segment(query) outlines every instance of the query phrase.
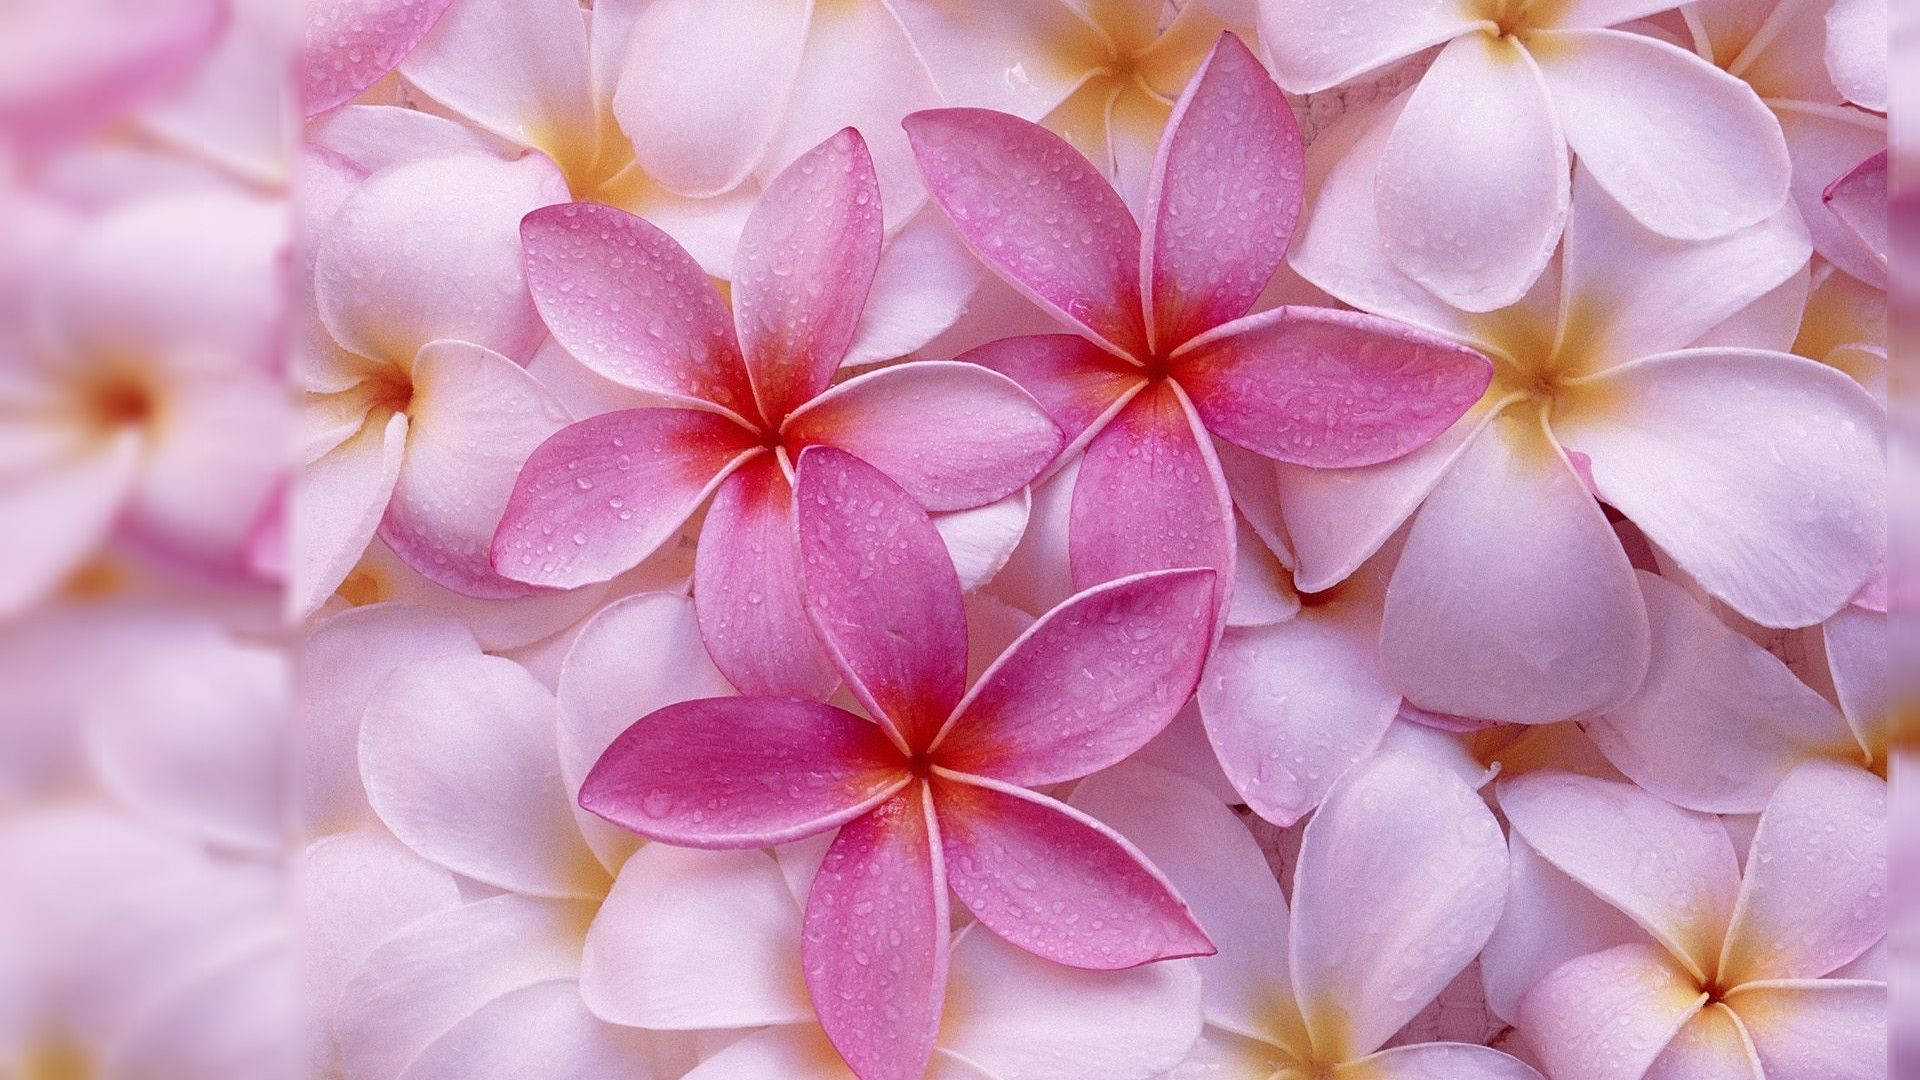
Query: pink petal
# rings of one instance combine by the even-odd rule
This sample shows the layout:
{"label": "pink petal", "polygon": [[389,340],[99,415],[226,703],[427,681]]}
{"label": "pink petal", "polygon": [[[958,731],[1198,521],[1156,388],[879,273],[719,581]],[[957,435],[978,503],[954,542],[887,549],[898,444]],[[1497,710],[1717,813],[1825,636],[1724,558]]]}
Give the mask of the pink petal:
{"label": "pink petal", "polygon": [[839,681],[829,658],[815,639],[801,593],[800,555],[795,542],[794,492],[775,455],[768,454],[746,463],[718,487],[707,513],[695,557],[694,588],[701,636],[715,665],[742,694],[825,699]]}
{"label": "pink petal", "polygon": [[1567,143],[1535,59],[1517,37],[1475,33],[1458,37],[1445,47],[1411,93],[1381,151],[1374,184],[1379,227],[1387,259],[1442,300],[1471,312],[1493,311],[1522,298],[1550,260],[1566,220],[1569,198]]}
{"label": "pink petal", "polygon": [[1490,1047],[1458,1043],[1427,1043],[1391,1048],[1334,1069],[1335,1080],[1491,1080],[1543,1080],[1538,1072],[1517,1058]]}
{"label": "pink petal", "polygon": [[1040,405],[1012,379],[971,364],[942,361],[922,361],[885,368],[856,377],[821,394],[792,415],[782,430],[787,451],[796,454],[812,443],[837,447],[872,465],[901,486],[930,512],[981,507],[1022,489],[1053,461],[1062,444],[1062,434]]}
{"label": "pink petal", "polygon": [[1304,161],[1301,137],[1286,99],[1239,37],[1224,33],[1176,105],[1154,167],[1145,214],[1149,312],[1155,344],[1165,352],[1210,329],[1245,315],[1280,265],[1301,209]]}
{"label": "pink petal", "polygon": [[1858,237],[1864,247],[1884,266],[1890,249],[1888,211],[1888,152],[1883,150],[1836,180],[1823,192],[1823,200],[1830,211]]}
{"label": "pink petal", "polygon": [[1305,307],[1280,307],[1222,327],[1174,358],[1174,374],[1209,430],[1229,442],[1282,462],[1326,468],[1362,467],[1398,458],[1436,439],[1478,401],[1492,379],[1492,364],[1476,351],[1429,332],[1364,313]]}
{"label": "pink petal", "polygon": [[1262,41],[1269,48],[1280,84],[1298,94],[1328,88],[1476,28],[1472,8],[1447,4],[1412,4],[1402,0],[1268,0],[1260,5]]}
{"label": "pink petal", "polygon": [[1826,975],[1856,958],[1887,934],[1887,783],[1864,769],[1827,761],[1811,761],[1781,782],[1760,818],[1718,973],[1724,986],[1765,979],[1808,979]]}
{"label": "pink petal", "polygon": [[[120,515],[139,472],[143,446],[137,434],[128,433],[72,456],[59,466],[23,470],[0,481],[0,506],[8,523],[0,547],[0,611],[12,617],[51,595],[68,575],[97,551]],[[349,448],[341,448],[321,461],[338,467],[317,474],[310,466],[303,482],[308,507],[320,499],[340,503],[338,514],[326,510],[325,532],[314,537],[326,552],[369,540],[385,498],[380,482],[391,482],[378,428]],[[307,579],[305,574],[295,575],[296,589]],[[330,593],[337,579],[324,588]],[[344,558],[349,565],[356,552]]]}
{"label": "pink petal", "polygon": [[1713,1003],[1692,1017],[1675,1035],[1645,1075],[1645,1080],[1765,1080],[1752,1044],[1736,1013],[1724,1003]]}
{"label": "pink petal", "polygon": [[1739,888],[1739,868],[1731,841],[1717,818],[1677,808],[1631,785],[1561,772],[1537,772],[1508,778],[1499,784],[1499,802],[1516,832],[1546,860],[1636,921],[1705,980],[1715,969]]}
{"label": "pink petal", "polygon": [[1069,548],[1073,583],[1078,589],[1143,571],[1206,566],[1224,574],[1215,586],[1224,594],[1230,584],[1223,576],[1234,564],[1234,530],[1230,497],[1210,440],[1184,393],[1169,379],[1142,390],[1089,442],[1073,492],[1070,514]]}
{"label": "pink petal", "polygon": [[876,469],[842,450],[818,445],[802,455],[797,486],[798,530],[808,608],[821,637],[855,696],[913,752],[926,748],[965,691],[967,630],[958,579],[938,532],[912,497]]}
{"label": "pink petal", "polygon": [[982,365],[1008,376],[1031,394],[1065,434],[1070,444],[1061,457],[1069,456],[1097,431],[1102,422],[1130,391],[1145,384],[1141,370],[1076,333],[1006,337],[970,350],[955,359]]}
{"label": "pink petal", "polygon": [[1888,986],[1881,982],[1821,980],[1771,984],[1737,989],[1727,1000],[1748,1031],[1768,1078],[1827,1077],[1848,1080],[1877,1080],[1888,1075]]}
{"label": "pink petal", "polygon": [[878,264],[883,236],[878,184],[866,145],[857,132],[848,127],[798,158],[767,185],[741,236],[733,279],[735,315],[753,389],[762,415],[776,423],[826,388],[850,346]]}
{"label": "pink petal", "polygon": [[1388,752],[1356,766],[1337,783],[1306,828],[1294,876],[1290,935],[1292,984],[1312,1035],[1313,1051],[1324,1060],[1346,1061],[1374,1051],[1441,992],[1482,948],[1496,924],[1507,890],[1506,840],[1482,797],[1451,771],[1417,755]]}
{"label": "pink petal", "polygon": [[1517,723],[1552,723],[1607,708],[1629,697],[1645,675],[1648,651],[1647,620],[1630,564],[1603,513],[1530,408],[1515,407],[1478,433],[1425,501],[1415,518],[1387,595],[1380,649],[1389,675],[1411,702],[1432,711]]}
{"label": "pink petal", "polygon": [[1520,1027],[1550,1076],[1563,1080],[1640,1080],[1680,1028],[1698,1011],[1708,995],[1660,948],[1650,944],[1628,944],[1568,961],[1534,986],[1520,1004]]}
{"label": "pink petal", "polygon": [[1051,799],[989,780],[944,774],[932,786],[944,846],[948,879],[959,898],[987,928],[1021,948],[1058,963],[1097,970],[1119,970],[1162,959],[1210,955],[1216,950],[1185,904],[1138,850],[1106,826]]}
{"label": "pink petal", "polygon": [[582,808],[649,838],[686,846],[717,848],[763,847],[813,835],[864,814],[903,788],[908,780],[901,758],[876,725],[832,706],[803,700],[767,698],[718,698],[677,703],[647,714],[615,739],[585,779],[578,799]]}
{"label": "pink petal", "polygon": [[607,580],[642,562],[674,535],[722,481],[763,450],[755,434],[722,415],[694,409],[648,408],[605,413],[570,425],[537,446],[520,471],[492,542],[492,558],[500,573],[512,579],[556,587],[572,587]]}
{"label": "pink petal", "polygon": [[1885,267],[1855,231],[1824,205],[1824,194],[1833,181],[1886,148],[1888,140],[1886,119],[1854,109],[1826,107],[1782,101],[1775,113],[1786,139],[1793,165],[1790,195],[1820,254],[1853,277],[1880,290],[1887,284]]}
{"label": "pink petal", "polygon": [[802,946],[807,985],[822,1026],[836,1049],[862,1080],[912,1080],[922,1075],[940,1024],[947,976],[949,920],[948,892],[940,832],[934,821],[932,796],[917,784],[842,828],[813,882],[804,917]]}
{"label": "pink petal", "polygon": [[1624,514],[1714,597],[1762,625],[1789,628],[1818,622],[1844,606],[1885,557],[1884,412],[1858,384],[1837,370],[1800,357],[1749,350],[1698,349],[1651,357],[1604,372],[1582,387],[1593,396],[1555,408],[1554,431],[1568,447],[1589,455],[1599,496]]}
{"label": "pink petal", "polygon": [[0,23],[0,38],[8,42],[9,70],[5,87],[0,87],[0,130],[8,133],[9,143],[72,139],[117,118],[182,77],[207,55],[228,25],[224,6],[211,0],[170,0],[128,8],[113,0],[74,3],[64,0],[9,4]]}
{"label": "pink petal", "polygon": [[[342,160],[369,175],[397,164],[458,152],[492,153],[493,147],[482,134],[454,120],[410,108],[391,105],[347,105],[309,122],[304,131],[307,146],[338,156],[329,162],[323,154],[315,159],[338,170]],[[323,214],[307,218],[313,225],[325,219]]]}
{"label": "pink petal", "polygon": [[930,190],[969,246],[1016,288],[1119,355],[1146,356],[1146,338],[1140,299],[1140,230],[1126,206],[1092,164],[1058,135],[1015,117],[979,109],[942,109],[916,113],[904,121]]}
{"label": "pink petal", "polygon": [[1174,570],[1128,577],[1082,592],[1045,614],[985,671],[936,747],[942,766],[1031,788],[1081,777],[1124,760],[1163,730],[1190,697],[1205,661],[1214,623],[1214,573],[1210,570]]}
{"label": "pink petal", "polygon": [[1781,661],[1720,621],[1671,581],[1641,572],[1639,578],[1652,626],[1652,662],[1643,686],[1625,703],[1583,724],[1589,735],[1619,770],[1653,793],[1686,808],[1713,813],[1759,812],[1781,779],[1806,757],[1845,753],[1852,741],[1850,729],[1835,707],[1797,678]]}
{"label": "pink petal", "polygon": [[346,102],[387,74],[419,43],[447,8],[451,0],[325,0],[307,5],[300,63],[300,103],[305,116],[310,117]]}
{"label": "pink petal", "polygon": [[715,404],[748,419],[758,417],[726,304],[705,273],[686,251],[651,223],[619,209],[587,202],[538,209],[524,218],[519,229],[525,249],[528,287],[547,327],[567,352],[598,374],[635,390]]}

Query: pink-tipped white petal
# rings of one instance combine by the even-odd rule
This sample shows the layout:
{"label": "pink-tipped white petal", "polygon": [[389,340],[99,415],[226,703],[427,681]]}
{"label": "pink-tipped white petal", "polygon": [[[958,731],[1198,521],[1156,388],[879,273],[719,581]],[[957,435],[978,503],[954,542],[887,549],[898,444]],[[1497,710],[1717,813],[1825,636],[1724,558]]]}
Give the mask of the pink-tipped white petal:
{"label": "pink-tipped white petal", "polygon": [[1246,314],[1281,263],[1300,211],[1304,168],[1302,141],[1288,102],[1247,47],[1231,34],[1223,34],[1175,109],[1155,165],[1144,216],[1149,308],[1157,346],[1167,351],[1208,330]]}
{"label": "pink-tipped white petal", "polygon": [[1043,616],[983,674],[938,745],[940,762],[947,767],[1031,788],[1082,777],[1125,759],[1162,731],[1189,698],[1205,662],[1214,622],[1214,574],[1204,570],[1174,570],[1125,578],[1082,592]]}
{"label": "pink-tipped white petal", "polygon": [[1379,229],[1388,260],[1443,301],[1468,311],[1491,311],[1517,301],[1537,279],[1554,251],[1569,209],[1567,144],[1535,60],[1517,39],[1475,33],[1450,41],[1413,90],[1382,150],[1374,180]]}
{"label": "pink-tipped white petal", "polygon": [[1412,754],[1383,754],[1355,768],[1336,784],[1306,829],[1294,877],[1290,933],[1292,981],[1318,1057],[1347,1061],[1375,1050],[1451,982],[1488,940],[1505,902],[1508,854],[1504,835],[1480,796],[1454,773]]}
{"label": "pink-tipped white petal", "polygon": [[897,792],[909,779],[900,756],[875,724],[830,705],[785,698],[716,698],[671,704],[639,719],[611,744],[582,784],[579,800],[582,808],[649,838],[687,846],[717,848],[762,847],[810,836],[861,815]]}
{"label": "pink-tipped white petal", "polygon": [[1543,32],[1529,39],[1528,50],[1539,63],[1569,144],[1596,180],[1638,220],[1662,235],[1695,240],[1720,236],[1769,217],[1785,200],[1792,168],[1778,122],[1751,86],[1690,52],[1650,37],[1605,28]]}
{"label": "pink-tipped white petal", "polygon": [[1534,985],[1519,1007],[1519,1027],[1551,1077],[1567,1080],[1641,1080],[1679,1030],[1697,1013],[1708,998],[1691,976],[1657,945],[1630,944],[1573,959]]}
{"label": "pink-tipped white petal", "polygon": [[940,1025],[948,971],[949,901],[940,830],[935,823],[931,795],[918,783],[840,830],[813,882],[804,917],[802,951],[807,986],[822,1026],[836,1049],[858,1076],[875,1080],[913,1080],[925,1068]]}
{"label": "pink-tipped white petal", "polygon": [[1501,782],[1498,801],[1518,834],[1551,864],[1632,918],[1703,979],[1716,970],[1722,941],[1740,887],[1738,862],[1726,830],[1715,817],[1679,809],[1632,785],[1550,770],[1519,775]]}
{"label": "pink-tipped white petal", "polygon": [[822,445],[803,454],[795,496],[806,601],[814,623],[856,697],[912,751],[925,749],[965,691],[967,631],[958,579],[937,530],[908,493],[870,465],[841,450]]}
{"label": "pink-tipped white petal", "polygon": [[732,276],[735,319],[753,390],[762,415],[776,423],[825,389],[849,349],[879,261],[883,236],[879,188],[871,156],[858,132],[846,127],[798,158],[767,185],[744,227]]}
{"label": "pink-tipped white petal", "polygon": [[815,443],[837,447],[878,468],[929,511],[951,511],[983,506],[1020,490],[1052,462],[1062,446],[1062,433],[1039,404],[1011,378],[972,364],[944,361],[923,361],[873,371],[830,389],[790,417],[782,432],[789,454]]}
{"label": "pink-tipped white petal", "polygon": [[1823,200],[1829,211],[1854,233],[1861,245],[1884,270],[1890,250],[1888,191],[1888,152],[1883,150],[1840,177],[1823,194]]}
{"label": "pink-tipped white petal", "polygon": [[341,105],[385,76],[422,40],[448,7],[451,0],[328,0],[309,4],[305,10],[304,43],[299,57],[302,114],[310,117]]}
{"label": "pink-tipped white petal", "polygon": [[933,804],[938,815],[949,883],[958,897],[987,928],[1021,948],[1059,964],[1098,970],[1117,970],[1165,959],[1212,954],[1215,948],[1189,910],[1158,870],[1113,830],[1064,805],[1012,786],[975,778],[963,780],[941,777],[932,784]]}
{"label": "pink-tipped white petal", "polygon": [[1140,230],[1128,208],[1092,164],[1057,134],[1018,118],[977,108],[922,111],[907,118],[906,127],[930,191],[970,247],[1007,281],[1066,321],[1123,355],[1144,356],[1147,342],[1140,299]]}
{"label": "pink-tipped white petal", "polygon": [[1479,400],[1492,378],[1492,366],[1481,354],[1446,338],[1370,314],[1288,305],[1222,327],[1175,358],[1175,375],[1209,430],[1225,440],[1277,461],[1320,468],[1360,467],[1397,459],[1437,438]]}
{"label": "pink-tipped white petal", "polygon": [[647,408],[605,413],[562,428],[532,451],[519,471],[491,544],[492,563],[504,577],[546,586],[573,587],[609,579],[641,563],[679,533],[685,522],[732,472],[762,451],[755,434],[729,418],[697,409]]}
{"label": "pink-tipped white petal", "polygon": [[1436,0],[1268,0],[1260,5],[1262,40],[1269,51],[1280,84],[1295,93],[1307,93],[1327,88],[1475,29],[1476,21],[1468,6]]}

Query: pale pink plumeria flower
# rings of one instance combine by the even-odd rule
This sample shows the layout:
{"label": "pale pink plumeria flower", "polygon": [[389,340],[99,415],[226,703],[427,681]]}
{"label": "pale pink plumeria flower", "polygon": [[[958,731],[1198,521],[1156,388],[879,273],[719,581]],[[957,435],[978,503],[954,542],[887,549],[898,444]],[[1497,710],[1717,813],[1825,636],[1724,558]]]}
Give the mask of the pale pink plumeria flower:
{"label": "pale pink plumeria flower", "polygon": [[1163,0],[1048,0],[999,6],[988,16],[935,0],[906,0],[893,5],[950,105],[993,109],[1040,123],[1072,143],[1108,177],[1130,206],[1144,206],[1157,148],[1176,101],[1225,29],[1250,34],[1252,25],[1229,22],[1202,0],[1169,5]]}
{"label": "pale pink plumeria flower", "polygon": [[1469,781],[1421,756],[1387,752],[1352,769],[1335,785],[1304,831],[1292,877],[1291,904],[1245,826],[1226,808],[1188,781],[1131,763],[1082,782],[1071,803],[1114,827],[1161,865],[1216,935],[1219,954],[1199,959],[1208,1028],[1189,1063],[1195,1074],[1235,1080],[1537,1080],[1540,1075],[1518,1060],[1485,1046],[1447,1042],[1404,1044],[1393,1038],[1471,963],[1499,919],[1506,896],[1507,850],[1498,823]]}
{"label": "pale pink plumeria flower", "polygon": [[966,691],[968,636],[958,583],[936,531],[913,497],[870,465],[833,447],[811,447],[801,456],[797,493],[801,566],[810,613],[846,684],[874,720],[806,700],[753,697],[691,701],[644,716],[611,744],[581,788],[580,806],[651,839],[700,848],[759,847],[840,828],[808,893],[802,950],[809,993],[829,1039],[862,1080],[920,1076],[932,1053],[945,995],[950,887],[985,927],[1038,956],[1075,967],[1110,970],[1213,951],[1183,903],[1133,847],[1096,823],[1027,788],[1079,778],[1129,756],[1167,724],[1198,680],[1213,622],[1213,573],[1203,568],[1136,575],[1078,595],[1037,622]]}
{"label": "pale pink plumeria flower", "polygon": [[1678,6],[1673,0],[1464,0],[1261,0],[1262,37],[1281,85],[1297,93],[1322,90],[1434,45],[1445,44],[1418,84],[1401,97],[1395,122],[1365,179],[1377,196],[1380,253],[1398,269],[1446,302],[1470,311],[1491,311],[1519,301],[1547,266],[1568,216],[1571,155],[1640,223],[1666,237],[1697,240],[1721,236],[1770,217],[1786,199],[1790,168],[1779,126],[1751,88],[1676,45],[1611,27]]}
{"label": "pale pink plumeria flower", "polygon": [[1856,4],[1823,0],[1701,0],[1685,7],[1686,23],[1695,53],[1751,86],[1777,118],[1792,164],[1790,196],[1811,232],[1816,250],[1826,259],[1876,288],[1886,288],[1885,264],[1854,233],[1820,204],[1829,185],[1857,164],[1887,147],[1887,119],[1845,104],[1848,94],[1839,87],[1830,62],[1838,52],[1863,73],[1878,63],[1884,87],[1884,27],[1877,59],[1831,33],[1835,15]]}
{"label": "pale pink plumeria flower", "polygon": [[1245,47],[1229,34],[1223,36],[1179,102],[1160,149],[1142,230],[1117,194],[1078,152],[1046,129],[1002,113],[960,108],[917,114],[906,121],[935,198],[982,260],[1077,333],[1003,339],[967,353],[964,359],[1004,372],[1033,392],[1085,453],[1073,491],[1068,541],[1072,580],[1080,588],[1139,571],[1192,565],[1216,568],[1224,594],[1236,564],[1233,507],[1213,436],[1271,458],[1324,467],[1372,464],[1405,455],[1447,428],[1486,387],[1490,368],[1480,354],[1427,332],[1361,313],[1299,306],[1246,315],[1282,260],[1301,201],[1300,139],[1283,96]]}
{"label": "pale pink plumeria flower", "polygon": [[1886,783],[1863,770],[1829,761],[1812,761],[1788,775],[1767,801],[1743,864],[1721,820],[1673,806],[1633,785],[1557,771],[1535,773],[1501,782],[1498,799],[1514,830],[1514,886],[1508,913],[1482,961],[1489,983],[1511,988],[1489,998],[1511,1018],[1555,1080],[1750,1080],[1757,1077],[1883,1076],[1887,1050],[1887,988],[1878,948],[1887,931]]}
{"label": "pale pink plumeria flower", "polygon": [[1369,176],[1394,124],[1395,105],[1349,120],[1316,145],[1316,208],[1291,259],[1305,278],[1363,309],[1390,314],[1473,343],[1495,358],[1497,376],[1484,399],[1443,438],[1398,462],[1337,472],[1278,466],[1281,504],[1299,563],[1298,584],[1309,592],[1339,581],[1407,522],[1412,525],[1387,595],[1381,646],[1388,674],[1413,704],[1432,711],[1500,722],[1547,723],[1601,712],[1632,695],[1648,664],[1648,617],[1627,556],[1595,496],[1621,513],[1705,591],[1760,625],[1811,626],[1842,608],[1885,560],[1884,413],[1864,390],[1833,368],[1783,353],[1799,315],[1770,301],[1805,266],[1810,244],[1792,209],[1718,241],[1683,244],[1638,225],[1584,170],[1578,174],[1562,253],[1522,303],[1481,316],[1444,306],[1379,255]]}
{"label": "pale pink plumeria flower", "polygon": [[558,341],[594,371],[661,404],[599,415],[559,431],[532,454],[517,480],[493,543],[494,566],[507,577],[543,586],[572,587],[609,579],[647,558],[711,497],[696,555],[694,589],[707,649],[741,692],[825,698],[838,679],[806,627],[793,536],[792,458],[808,445],[834,444],[884,468],[932,511],[978,508],[1020,490],[1057,455],[1062,435],[1040,407],[1012,379],[969,364],[920,362],[885,368],[830,387],[854,332],[879,260],[882,230],[877,180],[860,135],[847,128],[798,160],[768,186],[743,234],[732,310],[683,249],[646,221],[609,207],[570,203],[531,214],[522,226],[534,299]]}

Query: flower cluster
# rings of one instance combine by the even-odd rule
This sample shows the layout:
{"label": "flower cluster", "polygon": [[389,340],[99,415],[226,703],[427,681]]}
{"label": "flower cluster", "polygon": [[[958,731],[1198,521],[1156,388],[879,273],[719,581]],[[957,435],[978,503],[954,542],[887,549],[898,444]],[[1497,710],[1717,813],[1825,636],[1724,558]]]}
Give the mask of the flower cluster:
{"label": "flower cluster", "polygon": [[1889,528],[1889,7],[1876,0],[307,0],[23,0],[0,12],[0,409],[0,669],[23,693],[0,710],[0,1076],[412,1080],[1785,1080],[1894,1077],[1920,1040],[1890,1023],[1888,935],[1901,933],[1887,833],[1903,676],[1888,610],[1905,599]]}

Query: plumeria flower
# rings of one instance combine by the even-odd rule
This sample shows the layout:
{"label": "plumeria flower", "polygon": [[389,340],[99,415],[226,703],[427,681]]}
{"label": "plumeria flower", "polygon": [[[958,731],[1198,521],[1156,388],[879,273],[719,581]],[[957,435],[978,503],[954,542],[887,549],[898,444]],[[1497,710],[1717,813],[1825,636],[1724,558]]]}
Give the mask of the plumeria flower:
{"label": "plumeria flower", "polygon": [[1046,129],[1005,114],[970,108],[918,113],[906,122],[935,198],[983,261],[1076,332],[1004,339],[966,354],[966,359],[1005,373],[1033,392],[1085,453],[1073,491],[1069,543],[1072,580],[1080,588],[1140,571],[1192,565],[1216,568],[1224,590],[1235,564],[1234,509],[1212,436],[1268,457],[1314,466],[1353,466],[1390,460],[1421,446],[1453,422],[1485,388],[1490,371],[1483,356],[1432,334],[1359,313],[1297,306],[1246,316],[1282,259],[1301,203],[1300,139],[1283,95],[1237,38],[1224,34],[1176,107],[1160,149],[1142,230],[1117,194],[1079,152]]}
{"label": "plumeria flower", "polygon": [[644,716],[610,745],[581,789],[580,806],[650,839],[699,848],[759,847],[839,828],[808,893],[802,949],[808,989],[828,1039],[862,1080],[918,1077],[932,1053],[946,993],[949,887],[986,928],[1040,957],[1077,967],[1110,970],[1213,951],[1183,903],[1136,850],[1102,826],[1027,788],[1075,779],[1128,756],[1164,727],[1197,682],[1212,624],[1212,571],[1195,569],[1134,576],[1077,596],[1036,623],[966,693],[967,633],[959,585],[936,531],[913,497],[870,465],[829,446],[804,452],[798,478],[800,552],[808,605],[823,642],[872,722],[827,704],[747,696],[688,702]]}
{"label": "plumeria flower", "polygon": [[1519,302],[1549,263],[1568,215],[1570,153],[1641,224],[1668,238],[1696,240],[1717,237],[1763,220],[1778,210],[1787,194],[1790,164],[1779,126],[1751,88],[1676,45],[1611,27],[1678,6],[1670,0],[1603,0],[1569,4],[1522,0],[1422,3],[1411,0],[1261,0],[1262,35],[1282,87],[1301,93],[1324,89],[1437,44],[1445,44],[1419,83],[1401,99],[1393,126],[1364,180],[1376,194],[1380,252],[1400,271],[1453,306],[1487,312]]}
{"label": "plumeria flower", "polygon": [[1069,141],[1109,177],[1131,207],[1144,206],[1157,148],[1178,98],[1224,29],[1251,32],[1251,22],[1234,25],[1203,0],[1168,5],[1160,0],[1050,0],[1002,6],[988,17],[933,0],[907,0],[894,6],[951,105],[994,109],[1040,123]]}
{"label": "plumeria flower", "polygon": [[[1883,1075],[1887,1051],[1887,986],[1871,951],[1887,933],[1886,783],[1860,769],[1815,760],[1791,772],[1766,803],[1743,865],[1721,820],[1672,806],[1632,785],[1564,773],[1542,772],[1501,782],[1498,798],[1516,833],[1514,902],[1499,934],[1509,942],[1482,957],[1489,974],[1511,966],[1538,973],[1511,1016],[1555,1080],[1654,1080]],[[1530,894],[1545,889],[1559,902],[1544,906]],[[1530,985],[1517,971],[1506,974],[1515,985]]]}
{"label": "plumeria flower", "polygon": [[1713,243],[1680,243],[1639,226],[1584,170],[1577,177],[1563,251],[1523,304],[1474,316],[1440,303],[1378,255],[1369,172],[1393,129],[1393,106],[1345,124],[1326,139],[1316,208],[1292,260],[1305,277],[1357,307],[1397,316],[1473,343],[1495,358],[1497,375],[1485,398],[1445,437],[1397,463],[1339,472],[1278,466],[1282,507],[1300,567],[1299,586],[1309,592],[1337,582],[1410,519],[1410,531],[1388,590],[1381,644],[1388,674],[1414,705],[1436,712],[1504,722],[1545,723],[1598,713],[1624,701],[1642,682],[1648,662],[1648,616],[1626,553],[1596,498],[1618,511],[1706,592],[1755,622],[1774,627],[1811,625],[1838,611],[1867,581],[1884,559],[1883,413],[1859,386],[1831,367],[1748,344],[1779,340],[1736,317],[1802,270],[1810,246],[1792,211]]}
{"label": "plumeria flower", "polygon": [[[1886,288],[1885,266],[1855,234],[1822,206],[1822,195],[1834,181],[1863,160],[1886,148],[1886,118],[1844,105],[1846,98],[1827,62],[1839,48],[1864,72],[1873,62],[1831,30],[1836,17],[1860,5],[1849,0],[1838,3],[1771,0],[1704,0],[1687,6],[1687,24],[1694,52],[1750,85],[1777,117],[1792,163],[1790,193],[1812,235],[1816,249],[1825,258],[1874,287]],[[1884,87],[1884,51],[1878,59]],[[1880,48],[1886,48],[1883,27]]]}
{"label": "plumeria flower", "polygon": [[1393,1038],[1471,963],[1499,919],[1505,897],[1508,851],[1499,827],[1480,795],[1454,773],[1417,756],[1390,752],[1371,759],[1342,777],[1306,827],[1293,868],[1291,906],[1254,840],[1230,811],[1188,781],[1132,763],[1088,779],[1076,789],[1071,803],[1114,827],[1160,864],[1210,927],[1218,927],[1219,954],[1199,961],[1208,1028],[1188,1065],[1197,1074],[1231,1080],[1538,1080],[1539,1074],[1518,1060],[1485,1046],[1445,1042],[1407,1044]]}
{"label": "plumeria flower", "polygon": [[860,135],[847,128],[803,157],[770,183],[748,222],[735,275],[733,312],[684,250],[648,223],[616,209],[588,204],[555,206],[529,216],[523,226],[534,298],[556,339],[591,369],[662,404],[595,416],[560,431],[535,451],[520,474],[492,545],[500,574],[537,585],[571,587],[606,580],[647,558],[711,497],[696,555],[694,582],[703,639],[721,669],[741,692],[825,698],[838,678],[811,636],[801,604],[793,529],[792,458],[809,445],[831,443],[882,467],[933,511],[982,507],[1021,489],[1056,456],[1062,436],[1038,405],[1009,378],[969,364],[917,362],[875,371],[830,388],[865,302],[880,253],[882,229],[877,180]]}

